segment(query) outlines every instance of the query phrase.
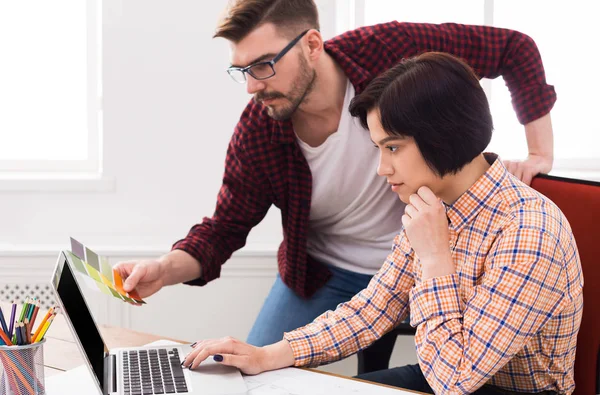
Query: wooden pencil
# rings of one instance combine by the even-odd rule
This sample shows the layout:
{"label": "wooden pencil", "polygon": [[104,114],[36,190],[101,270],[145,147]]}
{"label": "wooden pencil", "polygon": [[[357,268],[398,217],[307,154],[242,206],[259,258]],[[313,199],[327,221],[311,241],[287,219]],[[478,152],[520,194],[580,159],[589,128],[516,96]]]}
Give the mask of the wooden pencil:
{"label": "wooden pencil", "polygon": [[37,338],[43,327],[49,318],[54,312],[55,307],[52,307],[46,314],[39,325],[37,329],[32,337],[32,341],[35,342]]}
{"label": "wooden pencil", "polygon": [[8,337],[5,332],[1,329],[0,330],[0,338],[2,338],[3,342],[8,346],[12,346],[13,344],[11,340]]}
{"label": "wooden pencil", "polygon": [[56,315],[52,315],[47,321],[42,330],[38,336],[34,341],[35,343],[39,342],[43,339],[51,324],[55,316]]}
{"label": "wooden pencil", "polygon": [[7,334],[9,338],[12,338],[15,321],[16,307],[16,300],[13,300],[11,311],[10,321],[9,328],[9,333]]}
{"label": "wooden pencil", "polygon": [[33,312],[32,317],[30,320],[30,323],[29,332],[33,331],[33,330],[35,323],[36,318],[40,307],[40,303],[41,302],[37,301]]}

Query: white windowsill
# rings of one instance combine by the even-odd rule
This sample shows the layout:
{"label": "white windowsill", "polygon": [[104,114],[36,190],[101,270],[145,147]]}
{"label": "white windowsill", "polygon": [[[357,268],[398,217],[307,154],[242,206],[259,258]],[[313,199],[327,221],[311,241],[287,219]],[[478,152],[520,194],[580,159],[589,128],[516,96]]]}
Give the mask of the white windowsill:
{"label": "white windowsill", "polygon": [[600,158],[584,158],[582,159],[555,159],[553,167],[549,175],[554,176],[586,180],[600,182]]}
{"label": "white windowsill", "polygon": [[600,182],[600,171],[590,170],[583,170],[561,169],[553,169],[548,175],[560,177],[571,178],[581,180]]}
{"label": "white windowsill", "polygon": [[[123,258],[157,257],[163,255],[171,250],[171,243],[157,245],[103,245],[93,246],[93,250],[98,254],[104,256],[115,256]],[[67,243],[63,244],[16,244],[0,243],[0,258],[39,257],[54,257],[58,255],[59,251],[70,248]],[[234,252],[233,257],[240,257],[276,258],[279,244],[248,244],[238,251]]]}
{"label": "white windowsill", "polygon": [[43,173],[37,173],[21,174],[17,173],[5,174],[0,173],[0,192],[113,192],[115,189],[115,177],[103,175],[96,173],[59,173],[55,174]]}
{"label": "white windowsill", "polygon": [[[116,184],[115,177],[93,173],[0,173],[0,192],[100,192],[105,193],[110,192],[114,192]],[[549,175],[586,180],[595,181],[600,182],[600,170],[592,169],[577,169],[559,164],[559,167],[555,166]]]}

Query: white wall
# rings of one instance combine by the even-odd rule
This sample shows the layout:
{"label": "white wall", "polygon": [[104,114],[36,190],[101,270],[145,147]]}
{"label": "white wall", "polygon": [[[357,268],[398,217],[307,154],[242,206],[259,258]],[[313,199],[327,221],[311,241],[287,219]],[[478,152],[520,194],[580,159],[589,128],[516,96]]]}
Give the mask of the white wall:
{"label": "white wall", "polygon": [[[68,236],[73,235],[92,246],[134,247],[168,250],[173,242],[185,235],[190,227],[204,216],[212,214],[221,180],[226,148],[236,122],[249,97],[244,86],[231,81],[225,70],[229,63],[229,49],[225,40],[211,38],[219,15],[227,0],[198,1],[192,0],[105,0],[103,18],[103,93],[104,173],[115,178],[115,190],[107,193],[84,192],[72,193],[52,192],[48,193],[4,192],[0,195],[0,243],[1,247],[52,245],[67,246]],[[279,214],[275,208],[251,234],[249,241],[252,248],[272,250],[282,238]],[[325,36],[333,35],[334,1],[320,1]]]}
{"label": "white wall", "polygon": [[[2,197],[0,216],[5,224],[0,230],[0,240],[12,244],[53,244],[65,245],[69,235],[74,235],[91,246],[147,246],[168,250],[172,242],[185,235],[191,225],[212,212],[221,177],[226,147],[237,117],[247,98],[242,87],[230,82],[224,70],[228,60],[228,49],[224,42],[210,39],[216,19],[225,2],[109,0],[104,2],[103,43],[104,170],[107,175],[116,177],[116,190],[109,193],[15,193]],[[279,231],[276,216],[272,216],[253,236],[260,242],[278,241]]]}
{"label": "white wall", "polygon": [[[37,283],[48,278],[58,250],[68,247],[68,236],[74,236],[100,253],[110,256],[113,263],[126,258],[151,257],[167,251],[172,243],[185,235],[190,227],[204,216],[212,214],[222,175],[226,147],[240,113],[249,98],[244,87],[231,81],[225,71],[228,64],[228,47],[225,41],[211,38],[218,17],[227,0],[200,1],[196,0],[103,0],[103,94],[104,172],[115,179],[115,189],[108,192],[0,192],[0,283],[31,282],[24,274],[35,271]],[[245,338],[276,273],[275,249],[281,240],[279,210],[273,209],[266,218],[250,235],[248,246],[225,266],[223,278],[203,288],[180,286],[169,288],[149,300],[149,304],[143,308],[95,306],[101,321],[172,337],[192,340],[200,338],[229,335]],[[327,39],[334,33],[335,5],[334,0],[322,0],[318,2],[321,14],[322,32]],[[397,350],[397,363],[414,360],[414,349],[410,339],[402,341],[404,349]],[[355,361],[351,360],[332,369],[349,374],[355,373]],[[171,308],[180,304],[186,302],[187,310]]]}

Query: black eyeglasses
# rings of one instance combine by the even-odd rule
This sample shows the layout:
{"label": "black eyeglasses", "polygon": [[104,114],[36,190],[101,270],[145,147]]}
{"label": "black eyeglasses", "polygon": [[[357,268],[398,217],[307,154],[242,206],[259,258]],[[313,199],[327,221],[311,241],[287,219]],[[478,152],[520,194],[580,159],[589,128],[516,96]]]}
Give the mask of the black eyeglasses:
{"label": "black eyeglasses", "polygon": [[294,39],[280,52],[272,60],[259,62],[250,65],[245,67],[230,67],[226,70],[233,80],[239,83],[246,83],[246,73],[250,74],[255,80],[264,80],[270,78],[275,75],[274,65],[305,35],[310,29],[304,31]]}

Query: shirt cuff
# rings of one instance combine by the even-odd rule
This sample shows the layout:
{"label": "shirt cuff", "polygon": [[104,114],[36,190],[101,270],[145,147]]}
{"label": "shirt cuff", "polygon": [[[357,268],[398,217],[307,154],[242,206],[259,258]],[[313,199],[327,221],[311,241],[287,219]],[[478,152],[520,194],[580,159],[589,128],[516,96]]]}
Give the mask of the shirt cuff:
{"label": "shirt cuff", "polygon": [[317,366],[321,364],[322,354],[323,353],[321,343],[318,337],[321,331],[315,328],[310,328],[314,325],[309,324],[303,328],[284,333],[284,339],[288,341],[292,349],[295,360],[294,366],[298,367],[303,366]]}
{"label": "shirt cuff", "polygon": [[410,307],[411,325],[415,327],[437,316],[442,316],[443,321],[462,317],[463,304],[460,298],[459,289],[459,279],[458,274],[449,275],[428,279],[413,287],[410,292]]}
{"label": "shirt cuff", "polygon": [[529,88],[522,89],[517,92],[513,98],[516,110],[517,118],[522,125],[525,125],[549,113],[552,109],[557,99],[557,95],[553,86],[545,84],[541,85],[535,85]]}

